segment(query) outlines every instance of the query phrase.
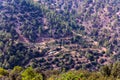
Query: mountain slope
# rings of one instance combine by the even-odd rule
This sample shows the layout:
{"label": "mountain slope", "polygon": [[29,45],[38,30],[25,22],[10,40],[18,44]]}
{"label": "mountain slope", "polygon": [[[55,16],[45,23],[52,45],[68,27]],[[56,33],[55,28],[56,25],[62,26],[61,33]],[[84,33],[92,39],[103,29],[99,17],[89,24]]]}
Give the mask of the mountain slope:
{"label": "mountain slope", "polygon": [[120,30],[119,28],[120,26],[120,14],[119,0],[109,0],[101,2],[102,1],[94,0],[88,0],[86,1],[82,0],[76,1],[78,0],[58,0],[46,0],[46,2],[42,0],[21,0],[3,0],[5,1],[0,0],[0,34],[0,66],[9,69],[7,68],[12,68],[17,65],[26,67],[32,65],[34,68],[39,67],[43,70],[54,69],[60,69],[65,68],[66,70],[73,69],[78,69],[82,68],[90,70],[98,70],[98,68],[102,65],[103,65],[115,62],[120,60],[120,50],[119,52],[120,44],[119,34]]}

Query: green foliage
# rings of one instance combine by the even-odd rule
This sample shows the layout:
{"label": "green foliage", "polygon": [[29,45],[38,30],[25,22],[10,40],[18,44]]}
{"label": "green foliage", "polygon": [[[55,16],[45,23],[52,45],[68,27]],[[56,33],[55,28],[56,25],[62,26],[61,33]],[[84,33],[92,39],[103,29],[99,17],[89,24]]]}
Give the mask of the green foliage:
{"label": "green foliage", "polygon": [[84,75],[81,73],[79,73],[75,71],[71,71],[66,73],[61,74],[57,80],[78,80]]}
{"label": "green foliage", "polygon": [[21,73],[19,72],[23,71],[23,68],[19,66],[15,66],[13,70],[11,71],[14,72]]}
{"label": "green foliage", "polygon": [[115,63],[114,64],[112,67],[111,74],[114,78],[118,77],[116,78],[120,78],[120,62],[117,62]]}
{"label": "green foliage", "polygon": [[43,78],[41,74],[36,73],[32,67],[28,67],[27,69],[23,71],[21,75],[22,75],[22,80],[43,80]]}
{"label": "green foliage", "polygon": [[13,70],[9,73],[9,78],[12,80],[21,80],[21,73],[23,70],[23,68],[19,66],[15,66]]}
{"label": "green foliage", "polygon": [[35,76],[32,80],[43,80],[43,76],[40,74],[39,74]]}
{"label": "green foliage", "polygon": [[7,76],[8,75],[8,71],[2,68],[0,68],[0,76]]}
{"label": "green foliage", "polygon": [[22,68],[18,66],[14,67],[14,69],[8,72],[9,71],[2,69],[4,68],[0,68],[0,76],[1,78],[5,76],[6,76],[5,79],[6,80],[8,79],[13,80],[119,80],[120,78],[120,73],[119,75],[120,69],[120,65],[119,65],[120,64],[119,62],[108,66],[105,66],[101,68],[100,72],[98,71],[90,71],[92,72],[85,70],[74,70],[66,72],[57,71],[53,70],[47,71],[43,72],[45,71],[42,71],[42,74],[39,69],[37,70],[36,68],[36,70],[31,67],[29,67],[25,69]]}
{"label": "green foliage", "polygon": [[108,66],[104,66],[100,69],[100,73],[99,71],[94,72],[90,72],[83,70],[74,71],[70,71],[63,73],[62,73],[58,75],[53,75],[47,80],[119,80],[120,79],[119,75],[120,76],[119,72],[120,74],[120,63],[118,62],[116,63]]}
{"label": "green foliage", "polygon": [[109,76],[111,75],[111,70],[109,66],[106,65],[102,67],[101,70],[100,70],[103,75],[108,77]]}
{"label": "green foliage", "polygon": [[103,66],[100,71],[101,71],[101,74],[106,77],[110,77],[111,76],[115,78],[120,78],[120,62],[117,62],[113,64],[108,66],[108,65]]}

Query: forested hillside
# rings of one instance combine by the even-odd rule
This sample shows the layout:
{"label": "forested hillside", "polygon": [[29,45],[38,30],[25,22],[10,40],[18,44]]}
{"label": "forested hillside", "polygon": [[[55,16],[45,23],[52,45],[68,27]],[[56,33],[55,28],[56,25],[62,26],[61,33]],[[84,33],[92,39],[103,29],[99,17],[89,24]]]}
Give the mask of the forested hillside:
{"label": "forested hillside", "polygon": [[90,71],[94,71],[99,70],[99,68],[103,65],[107,65],[115,62],[120,61],[120,5],[120,1],[118,0],[0,0],[0,67],[7,69],[12,69],[16,66],[21,66],[25,68],[31,66],[34,68],[41,68],[39,69],[43,71],[50,70],[60,70],[65,69],[66,71],[71,70],[85,69]]}

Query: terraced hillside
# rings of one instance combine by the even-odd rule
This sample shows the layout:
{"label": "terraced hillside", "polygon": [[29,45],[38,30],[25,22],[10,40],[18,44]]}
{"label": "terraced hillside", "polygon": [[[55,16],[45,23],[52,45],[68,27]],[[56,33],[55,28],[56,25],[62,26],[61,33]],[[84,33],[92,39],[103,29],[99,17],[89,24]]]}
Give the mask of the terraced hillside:
{"label": "terraced hillside", "polygon": [[61,69],[65,68],[66,70],[73,69],[79,69],[81,68],[91,70],[98,70],[100,66],[107,64],[113,63],[116,61],[120,61],[120,34],[119,36],[120,30],[120,1],[118,0],[102,0],[104,1],[96,0],[4,0],[0,0],[0,67],[6,68],[8,69],[12,68],[17,65],[25,67],[31,66],[35,68],[40,67],[42,70]]}

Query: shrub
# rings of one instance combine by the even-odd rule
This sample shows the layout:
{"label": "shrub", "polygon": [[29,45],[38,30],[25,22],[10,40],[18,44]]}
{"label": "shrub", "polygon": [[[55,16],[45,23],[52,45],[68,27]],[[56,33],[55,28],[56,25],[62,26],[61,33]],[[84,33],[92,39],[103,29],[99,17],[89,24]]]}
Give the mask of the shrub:
{"label": "shrub", "polygon": [[4,70],[6,69],[0,68],[0,76],[7,76],[8,75],[8,71]]}

